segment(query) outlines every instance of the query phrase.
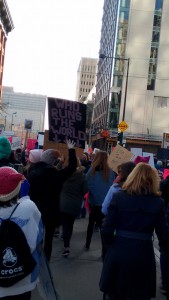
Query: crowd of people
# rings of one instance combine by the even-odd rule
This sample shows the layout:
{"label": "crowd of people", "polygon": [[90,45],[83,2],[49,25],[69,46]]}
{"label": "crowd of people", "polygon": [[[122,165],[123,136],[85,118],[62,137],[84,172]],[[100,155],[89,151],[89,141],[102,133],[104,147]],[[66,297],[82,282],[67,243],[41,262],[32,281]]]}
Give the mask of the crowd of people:
{"label": "crowd of people", "polygon": [[38,281],[39,247],[43,247],[44,253],[48,262],[50,262],[54,236],[61,235],[63,239],[63,256],[68,257],[70,253],[70,246],[74,223],[77,217],[85,217],[86,213],[89,214],[86,232],[85,250],[90,251],[92,237],[95,226],[100,230],[100,247],[102,255],[103,266],[98,285],[103,293],[103,300],[149,300],[156,296],[156,267],[153,243],[153,237],[155,232],[159,241],[161,272],[161,291],[166,294],[168,300],[169,246],[169,221],[168,217],[169,187],[169,177],[162,178],[159,164],[154,168],[145,162],[131,161],[119,164],[116,174],[108,165],[108,154],[98,149],[90,156],[87,152],[80,158],[76,156],[75,145],[72,141],[67,140],[68,155],[67,160],[59,151],[52,149],[45,150],[37,149],[30,150],[29,155],[25,158],[25,153],[19,149],[13,153],[9,140],[5,137],[0,137],[0,222],[10,218],[11,214],[13,219],[22,230],[26,238],[32,254],[35,260],[35,267],[27,276],[9,287],[0,286],[0,299],[22,299],[27,300],[31,299],[31,292],[35,287]]}

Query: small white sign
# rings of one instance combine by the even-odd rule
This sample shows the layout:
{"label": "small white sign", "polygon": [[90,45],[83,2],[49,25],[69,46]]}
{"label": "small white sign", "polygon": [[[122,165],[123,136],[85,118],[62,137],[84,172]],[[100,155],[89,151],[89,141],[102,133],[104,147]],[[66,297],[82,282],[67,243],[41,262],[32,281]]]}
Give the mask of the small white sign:
{"label": "small white sign", "polygon": [[21,148],[21,137],[13,137],[12,139],[11,148],[13,150],[17,150],[15,149]]}

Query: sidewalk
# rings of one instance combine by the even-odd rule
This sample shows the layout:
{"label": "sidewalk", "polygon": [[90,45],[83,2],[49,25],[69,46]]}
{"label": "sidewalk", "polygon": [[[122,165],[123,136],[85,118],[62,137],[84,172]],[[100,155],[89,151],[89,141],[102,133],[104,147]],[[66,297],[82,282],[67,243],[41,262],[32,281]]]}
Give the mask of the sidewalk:
{"label": "sidewalk", "polygon": [[[101,247],[100,236],[99,232],[94,232],[92,239],[90,251],[86,251],[84,248],[88,218],[84,219],[77,219],[74,226],[74,230],[71,242],[71,252],[68,258],[62,257],[63,241],[59,238],[54,238],[52,256],[50,265],[56,290],[59,295],[59,300],[102,300],[103,296],[99,289],[99,281],[102,267],[101,254]],[[160,277],[159,260],[157,255],[157,300],[164,300],[167,298],[161,294],[158,289],[160,282]],[[32,300],[39,300],[41,299],[38,295],[37,291],[35,291],[32,296]],[[158,249],[157,254],[158,256]]]}

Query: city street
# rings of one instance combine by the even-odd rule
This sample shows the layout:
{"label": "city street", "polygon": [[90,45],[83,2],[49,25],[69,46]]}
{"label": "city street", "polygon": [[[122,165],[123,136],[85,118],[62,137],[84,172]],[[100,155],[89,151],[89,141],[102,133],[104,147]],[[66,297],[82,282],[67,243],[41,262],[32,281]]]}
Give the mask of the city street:
{"label": "city street", "polygon": [[[102,266],[101,255],[101,246],[99,232],[94,232],[91,245],[91,248],[88,252],[84,249],[86,230],[88,222],[88,218],[84,219],[77,219],[75,223],[74,230],[71,243],[71,252],[69,257],[67,258],[62,257],[63,241],[59,238],[54,238],[53,247],[52,259],[50,264],[54,282],[57,293],[58,292],[60,300],[102,300],[102,294],[99,290],[99,284],[98,286]],[[167,298],[161,294],[159,290],[160,280],[159,257],[159,252],[157,248],[156,241],[155,244],[155,249],[157,265],[157,300],[164,300]],[[42,299],[38,296],[38,291],[35,291],[32,296],[32,300],[38,300]]]}

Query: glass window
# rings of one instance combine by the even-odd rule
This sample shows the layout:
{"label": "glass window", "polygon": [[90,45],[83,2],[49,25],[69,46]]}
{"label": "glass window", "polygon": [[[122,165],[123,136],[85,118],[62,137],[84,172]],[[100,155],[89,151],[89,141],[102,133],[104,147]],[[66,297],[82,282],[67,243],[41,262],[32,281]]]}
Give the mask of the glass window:
{"label": "glass window", "polygon": [[126,40],[127,38],[127,28],[123,27],[121,27],[118,32],[118,39],[121,39],[124,40],[122,39]]}
{"label": "glass window", "polygon": [[121,5],[123,7],[130,7],[130,0],[122,0]]}
{"label": "glass window", "polygon": [[129,11],[128,10],[126,11],[121,11],[120,14],[119,19],[120,23],[125,23],[125,25],[128,21],[129,17]]}
{"label": "glass window", "polygon": [[150,59],[153,59],[151,60],[156,59],[157,59],[158,53],[158,48],[154,47],[151,47]]}
{"label": "glass window", "polygon": [[154,15],[154,19],[153,26],[160,27],[161,25],[161,16],[159,15]]}
{"label": "glass window", "polygon": [[154,90],[155,88],[155,80],[154,76],[149,75],[148,78],[147,90]]}
{"label": "glass window", "polygon": [[118,43],[116,47],[116,56],[124,56],[125,55],[125,51],[126,45],[125,43]]}
{"label": "glass window", "polygon": [[153,31],[152,38],[152,42],[159,42],[159,38],[160,34],[159,31]]}
{"label": "glass window", "polygon": [[157,11],[162,10],[163,2],[163,0],[156,0],[155,6],[155,10],[159,10]]}
{"label": "glass window", "polygon": [[149,66],[149,74],[151,75],[152,74],[156,74],[156,67],[157,67],[156,63],[154,64],[155,63],[150,63]]}

